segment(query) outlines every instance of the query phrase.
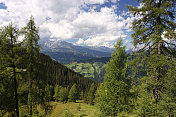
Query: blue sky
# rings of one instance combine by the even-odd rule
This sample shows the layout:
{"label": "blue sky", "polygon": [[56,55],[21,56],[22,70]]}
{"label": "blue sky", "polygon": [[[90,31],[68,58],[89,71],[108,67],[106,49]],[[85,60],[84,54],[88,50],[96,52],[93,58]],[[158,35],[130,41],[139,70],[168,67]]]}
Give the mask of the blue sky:
{"label": "blue sky", "polygon": [[23,27],[26,23],[31,15],[33,15],[35,19],[36,23],[40,30],[40,34],[41,40],[46,41],[52,40],[56,41],[58,40],[70,42],[76,45],[80,45],[82,46],[86,45],[91,46],[104,46],[111,47],[115,44],[119,37],[122,37],[124,41],[124,44],[131,48],[133,44],[130,44],[131,40],[131,31],[129,27],[131,23],[135,18],[128,12],[127,5],[139,6],[138,2],[134,0],[72,0],[70,3],[70,0],[0,0],[0,25],[5,26],[3,25],[8,25],[9,22],[12,22],[19,27]]}
{"label": "blue sky", "polygon": [[0,9],[7,9],[7,7],[4,3],[0,3]]}

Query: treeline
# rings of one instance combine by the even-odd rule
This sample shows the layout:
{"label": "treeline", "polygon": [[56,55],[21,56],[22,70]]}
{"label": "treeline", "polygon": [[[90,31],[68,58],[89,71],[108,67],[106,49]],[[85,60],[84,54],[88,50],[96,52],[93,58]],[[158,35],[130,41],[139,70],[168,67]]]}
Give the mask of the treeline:
{"label": "treeline", "polygon": [[[40,38],[38,33],[38,29],[35,25],[34,19],[32,16],[29,21],[25,27],[20,29],[16,28],[12,23],[5,27],[1,27],[0,32],[0,116],[38,116],[37,106],[42,105],[44,109],[46,114],[47,114],[50,107],[48,102],[53,101],[59,101],[63,102],[70,101],[74,101],[80,98],[81,92],[84,92],[91,87],[91,83],[96,85],[92,80],[85,78],[81,74],[76,73],[64,66],[53,60],[48,56],[40,53],[40,46],[38,45],[38,41]],[[19,41],[18,38],[22,38],[23,41]]]}
{"label": "treeline", "polygon": [[135,51],[128,57],[125,51],[125,46],[123,46],[122,40],[118,41],[112,54],[112,57],[109,63],[107,63],[106,73],[104,79],[104,83],[99,86],[97,90],[96,97],[96,102],[99,108],[102,113],[101,116],[126,117],[134,116],[141,117],[176,117],[176,51],[176,25],[175,21],[176,13],[175,15],[176,1],[174,0],[141,0],[141,7],[128,6],[129,10],[133,15],[138,17],[132,24],[132,29],[134,32],[132,35],[133,40],[133,44],[135,47],[140,46],[140,49]]}

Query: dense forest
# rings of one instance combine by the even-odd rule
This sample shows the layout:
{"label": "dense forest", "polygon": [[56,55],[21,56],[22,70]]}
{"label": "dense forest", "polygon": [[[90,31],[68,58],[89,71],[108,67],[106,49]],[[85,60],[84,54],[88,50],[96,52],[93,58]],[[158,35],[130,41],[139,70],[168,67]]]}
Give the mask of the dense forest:
{"label": "dense forest", "polygon": [[[33,16],[31,17],[25,28],[19,29],[15,28],[12,23],[7,26],[1,28],[0,33],[0,112],[0,116],[20,116],[24,117],[29,116],[50,116],[53,111],[52,104],[53,102],[65,104],[70,102],[74,103],[84,103],[88,105],[93,105],[91,108],[97,109],[95,117],[103,117],[107,116],[118,117],[176,117],[176,41],[176,17],[176,0],[136,0],[141,2],[141,7],[126,6],[132,14],[137,17],[133,22],[131,27],[134,32],[132,35],[134,48],[141,47],[129,55],[126,51],[126,46],[123,45],[123,39],[119,38],[112,53],[110,61],[106,65],[104,79],[104,83],[97,83],[89,79],[85,78],[81,75],[73,71],[53,60],[48,56],[40,53],[40,47],[37,42],[40,38],[38,34],[38,29],[35,25]],[[63,117],[88,116],[84,114],[78,115],[82,107],[78,104],[77,109],[77,114],[68,112]],[[44,115],[39,112],[38,106],[42,106],[44,111]],[[24,38],[21,43],[17,40],[20,35]],[[83,100],[81,102],[77,100]]]}

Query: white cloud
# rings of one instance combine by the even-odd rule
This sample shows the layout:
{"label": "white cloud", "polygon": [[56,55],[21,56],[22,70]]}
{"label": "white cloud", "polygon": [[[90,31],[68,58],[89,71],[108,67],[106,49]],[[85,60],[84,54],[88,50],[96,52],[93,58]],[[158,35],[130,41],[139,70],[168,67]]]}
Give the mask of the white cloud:
{"label": "white cloud", "polygon": [[[125,38],[126,36],[124,33],[123,29],[129,30],[130,22],[134,19],[131,17],[126,19],[122,16],[116,14],[115,11],[119,6],[113,6],[110,8],[105,7],[101,8],[99,12],[95,11],[93,7],[89,12],[86,12],[80,8],[87,4],[104,4],[108,0],[71,0],[73,1],[67,0],[0,0],[0,2],[4,2],[7,7],[7,10],[0,9],[0,25],[6,25],[11,21],[21,27],[25,26],[31,14],[35,17],[36,24],[39,26],[41,39],[45,39],[45,40],[54,38],[60,40],[79,39],[75,44],[82,45],[90,45],[107,46],[111,46],[120,36]],[[120,0],[110,0],[115,3]]]}
{"label": "white cloud", "polygon": [[106,0],[85,0],[85,3],[90,4],[104,4],[105,1],[108,1]]}
{"label": "white cloud", "polygon": [[111,0],[111,2],[115,3],[121,0]]}

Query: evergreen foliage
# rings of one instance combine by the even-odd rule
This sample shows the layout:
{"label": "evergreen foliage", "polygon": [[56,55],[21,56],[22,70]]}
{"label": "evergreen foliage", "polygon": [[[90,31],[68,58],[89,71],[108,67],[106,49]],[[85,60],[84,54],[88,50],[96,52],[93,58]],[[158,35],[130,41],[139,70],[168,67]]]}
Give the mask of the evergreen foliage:
{"label": "evergreen foliage", "polygon": [[128,82],[126,74],[126,69],[127,55],[125,51],[125,46],[122,46],[122,40],[120,39],[115,46],[115,49],[112,54],[112,57],[109,63],[107,63],[106,72],[104,80],[104,86],[100,88],[98,95],[99,95],[98,100],[99,104],[98,104],[101,111],[106,115],[116,116],[118,112],[127,111],[128,109],[128,105],[129,89]]}
{"label": "evergreen foliage", "polygon": [[52,100],[52,86],[47,84],[45,88],[45,99],[43,99],[47,102],[53,101]]}
{"label": "evergreen foliage", "polygon": [[[175,50],[174,52],[175,42],[174,44],[176,36],[175,32],[176,23],[174,22],[175,16],[175,9],[176,1],[174,0],[141,0],[141,3],[142,7],[141,8],[130,6],[128,6],[130,12],[135,16],[140,16],[133,22],[132,27],[133,31],[135,31],[132,35],[134,47],[135,46],[143,44],[144,46],[145,47],[141,49],[141,51],[148,50],[149,52],[153,52],[156,54],[161,54],[174,56]],[[165,39],[163,38],[164,36],[165,38]],[[165,40],[168,39],[168,41]]]}
{"label": "evergreen foliage", "polygon": [[53,96],[55,101],[57,101],[58,103],[59,99],[59,92],[61,88],[62,87],[60,87],[57,85],[55,85],[54,92],[54,96]]}
{"label": "evergreen foliage", "polygon": [[27,60],[27,70],[29,81],[29,90],[28,99],[29,107],[30,111],[29,109],[29,114],[31,115],[34,113],[32,112],[35,101],[35,93],[34,91],[36,90],[33,90],[34,84],[33,85],[34,80],[38,80],[37,77],[38,73],[37,73],[39,69],[38,70],[39,66],[38,68],[39,62],[39,53],[40,49],[39,48],[38,41],[40,37],[39,38],[38,30],[35,25],[34,19],[31,15],[29,22],[28,22],[26,27],[23,28],[22,32],[24,35],[24,41],[26,41],[26,43],[24,44],[26,48],[26,53],[28,57]]}
{"label": "evergreen foliage", "polygon": [[83,102],[88,104],[88,97],[89,87],[87,87],[84,93]]}
{"label": "evergreen foliage", "polygon": [[92,105],[95,97],[96,85],[95,83],[92,83],[89,90],[88,95],[88,104],[91,104]]}
{"label": "evergreen foliage", "polygon": [[[35,116],[38,114],[37,107],[39,104],[45,106],[49,104],[48,102],[53,101],[54,96],[55,100],[68,101],[69,88],[74,84],[81,88],[76,91],[79,93],[83,90],[84,91],[88,88],[93,81],[89,79],[85,78],[81,74],[76,73],[64,66],[57,62],[53,60],[48,56],[40,53],[40,48],[38,44],[39,37],[38,30],[35,25],[33,16],[32,16],[26,26],[21,31],[15,27],[11,24],[0,29],[0,116],[6,115],[13,116]],[[24,37],[22,42],[17,42],[19,35]],[[63,87],[68,87],[66,88],[59,88],[54,90],[54,86]],[[18,108],[21,108],[20,112]]]}
{"label": "evergreen foliage", "polygon": [[60,94],[59,101],[63,102],[67,102],[68,101],[69,89],[65,87],[63,87],[60,89],[59,96]]}
{"label": "evergreen foliage", "polygon": [[[5,106],[6,110],[7,109],[10,107],[13,110],[15,106],[16,112],[16,116],[19,117],[18,97],[17,90],[17,68],[19,68],[19,61],[21,60],[20,53],[20,44],[17,43],[17,39],[19,35],[18,31],[19,30],[14,27],[13,28],[12,22],[10,25],[3,28],[0,33],[1,50],[0,55],[1,59],[0,66],[0,76],[2,83],[1,93],[3,94],[2,97],[5,100],[9,99],[9,101],[13,101],[14,98],[15,103],[10,104],[9,103],[9,107],[7,106],[3,105],[6,103],[2,103],[1,107]],[[11,84],[11,89],[9,90],[8,85]],[[10,91],[10,92],[6,92],[6,91],[6,90],[7,89],[8,89],[7,91]],[[10,80],[13,80],[13,84],[12,86],[12,81]],[[9,95],[4,94],[2,93],[6,93]],[[5,89],[3,88],[7,87]],[[8,97],[3,97],[6,96]],[[9,84],[7,84],[8,82]],[[14,106],[12,105],[14,104]]]}
{"label": "evergreen foliage", "polygon": [[146,76],[141,79],[135,87],[136,91],[136,97],[135,110],[137,115],[146,117],[151,116],[174,116],[173,108],[174,102],[173,105],[169,107],[169,100],[172,100],[171,96],[166,93],[169,88],[167,87],[165,82],[170,82],[170,78],[168,78],[168,72],[173,70],[174,73],[175,66],[172,64],[175,60],[171,57],[175,57],[175,46],[176,32],[175,34],[176,23],[174,22],[175,18],[175,6],[176,0],[141,0],[142,7],[138,7],[128,6],[129,10],[133,15],[139,17],[132,23],[132,28],[134,32],[132,35],[134,47],[142,44],[143,48],[137,51],[134,58],[136,59],[131,62],[136,64],[136,69],[134,69],[136,73],[142,70],[146,73]]}
{"label": "evergreen foliage", "polygon": [[80,94],[80,99],[83,100],[84,98],[84,92],[82,90]]}
{"label": "evergreen foliage", "polygon": [[78,97],[77,88],[76,84],[74,84],[71,88],[69,92],[68,101],[71,102],[76,102],[76,101]]}

